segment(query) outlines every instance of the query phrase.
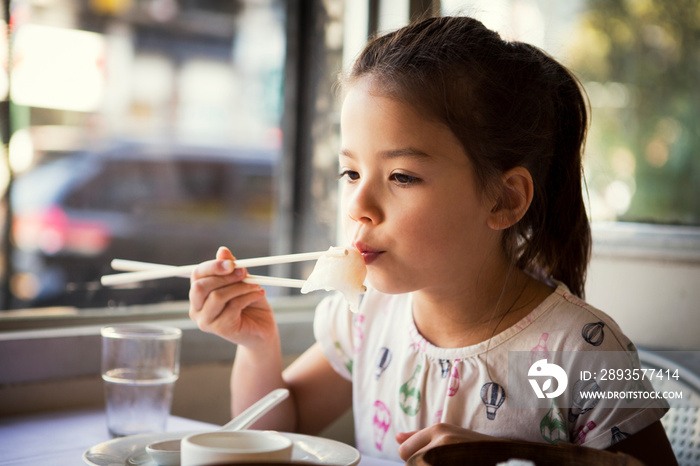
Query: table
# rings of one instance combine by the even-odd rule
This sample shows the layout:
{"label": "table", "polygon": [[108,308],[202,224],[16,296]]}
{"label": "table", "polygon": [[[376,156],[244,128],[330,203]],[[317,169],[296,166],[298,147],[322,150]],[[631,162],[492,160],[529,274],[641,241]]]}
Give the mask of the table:
{"label": "table", "polygon": [[[82,457],[83,452],[92,446],[110,439],[106,426],[104,409],[84,409],[76,410],[41,413],[0,419],[0,465],[25,466],[49,465],[54,466],[76,466],[84,464]],[[210,430],[219,427],[215,425],[170,415],[167,427],[168,431]],[[395,466],[404,464],[373,458],[363,458],[359,466]]]}

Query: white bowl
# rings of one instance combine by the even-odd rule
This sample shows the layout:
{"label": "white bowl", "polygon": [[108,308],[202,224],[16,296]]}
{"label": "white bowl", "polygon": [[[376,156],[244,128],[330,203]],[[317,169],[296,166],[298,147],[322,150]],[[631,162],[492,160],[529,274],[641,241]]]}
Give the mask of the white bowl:
{"label": "white bowl", "polygon": [[228,431],[222,431],[192,434],[182,439],[181,444],[181,466],[201,466],[226,462],[268,462],[273,461],[286,462],[291,461],[293,446],[292,440],[276,432],[268,431],[245,430],[232,432]]}

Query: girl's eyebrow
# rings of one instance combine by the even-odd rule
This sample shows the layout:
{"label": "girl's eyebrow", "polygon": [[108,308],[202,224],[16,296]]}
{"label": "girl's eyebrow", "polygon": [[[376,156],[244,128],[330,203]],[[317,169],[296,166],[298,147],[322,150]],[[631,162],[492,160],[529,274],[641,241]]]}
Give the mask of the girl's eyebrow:
{"label": "girl's eyebrow", "polygon": [[[413,158],[424,159],[431,158],[431,156],[425,152],[411,147],[382,151],[378,154],[383,158],[387,159],[398,158]],[[341,149],[339,152],[339,156],[342,156],[350,158],[354,158],[354,154],[350,151],[346,149]]]}

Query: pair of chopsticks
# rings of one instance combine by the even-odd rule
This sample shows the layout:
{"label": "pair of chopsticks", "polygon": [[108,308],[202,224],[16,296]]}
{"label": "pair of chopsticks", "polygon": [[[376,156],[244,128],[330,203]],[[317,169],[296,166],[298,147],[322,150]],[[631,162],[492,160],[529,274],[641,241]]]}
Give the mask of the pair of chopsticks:
{"label": "pair of chopsticks", "polygon": [[[190,277],[191,273],[199,264],[175,266],[121,259],[114,259],[111,263],[112,268],[127,273],[105,275],[101,277],[101,285],[106,286],[113,286],[172,277]],[[233,262],[235,268],[249,268],[268,265],[315,260],[330,252],[328,251],[313,252],[272,256],[237,260]],[[242,281],[253,284],[299,288],[303,287],[305,280],[253,275],[247,275]],[[345,250],[343,254],[347,255],[349,251]]]}

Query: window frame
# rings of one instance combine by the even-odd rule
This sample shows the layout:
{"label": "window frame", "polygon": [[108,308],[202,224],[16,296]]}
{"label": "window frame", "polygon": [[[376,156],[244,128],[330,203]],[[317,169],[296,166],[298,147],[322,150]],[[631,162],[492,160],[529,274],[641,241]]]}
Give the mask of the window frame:
{"label": "window frame", "polygon": [[[16,327],[8,331],[0,331],[0,387],[16,384],[24,384],[72,379],[85,376],[100,376],[101,335],[99,330],[106,325],[138,322],[179,327],[183,332],[183,342],[181,354],[181,365],[191,365],[212,362],[231,361],[235,353],[235,345],[216,336],[200,331],[195,323],[186,316],[188,302],[181,302],[176,306],[146,314],[126,312],[121,314],[93,315],[89,317],[61,316],[48,316],[32,319],[19,318],[15,321]],[[302,297],[280,297],[272,300],[281,337],[283,354],[299,354],[315,342],[310,324],[319,296]]]}
{"label": "window frame", "polygon": [[594,257],[618,258],[700,264],[700,227],[657,224],[651,224],[624,222],[611,222],[593,221],[591,225],[593,240],[593,251]]}

